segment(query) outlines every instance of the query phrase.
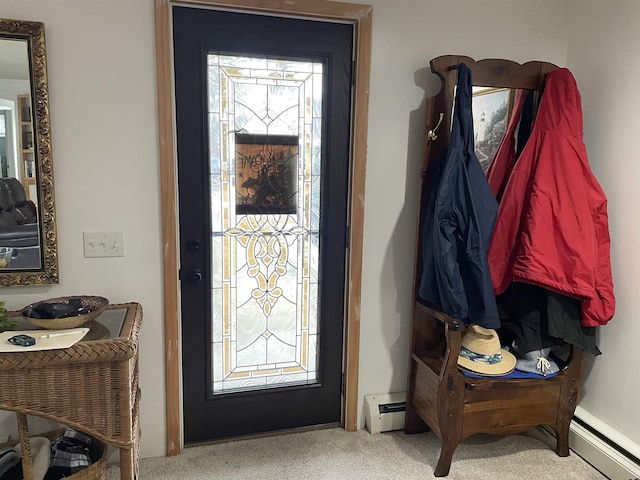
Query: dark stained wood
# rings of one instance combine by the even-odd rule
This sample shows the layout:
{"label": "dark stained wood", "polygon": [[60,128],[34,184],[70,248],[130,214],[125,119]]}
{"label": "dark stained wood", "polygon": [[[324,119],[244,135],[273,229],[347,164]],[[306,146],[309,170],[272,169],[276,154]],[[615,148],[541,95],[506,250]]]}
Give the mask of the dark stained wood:
{"label": "dark stained wood", "polygon": [[431,392],[437,391],[439,382],[438,374],[422,363],[418,361],[413,363],[415,370],[415,392],[412,403],[414,415],[422,419],[424,425],[429,425],[437,436],[441,437],[438,418],[437,415],[438,411],[437,397],[431,394]]}
{"label": "dark stained wood", "polygon": [[[441,352],[441,345],[431,339],[430,346],[417,345],[418,351],[411,353],[405,433],[416,433],[429,427],[441,441],[440,457],[434,471],[435,476],[439,477],[448,475],[454,451],[463,439],[477,433],[504,435],[516,434],[539,425],[549,425],[555,430],[557,439],[556,453],[561,457],[569,454],[568,443],[569,425],[574,412],[579,393],[583,367],[583,351],[573,346],[566,366],[557,376],[545,379],[466,378],[457,366],[457,357],[462,338],[461,331],[455,329],[456,321],[440,311],[418,304],[415,310],[420,321],[414,324],[414,339],[432,338],[425,334],[426,326],[430,324],[435,336],[439,333],[444,336],[446,343],[445,351]],[[435,328],[438,323],[445,328]]]}
{"label": "dark stained wood", "polygon": [[438,476],[444,476],[448,474],[453,454],[462,438],[464,415],[461,414],[460,407],[464,403],[465,385],[464,379],[460,374],[457,367],[457,359],[461,344],[461,333],[459,325],[455,325],[448,321],[445,325],[445,335],[447,342],[447,347],[444,358],[437,392],[438,398],[438,418],[442,433],[440,437],[442,443],[440,456],[434,474]]}
{"label": "dark stained wood", "polygon": [[[569,427],[579,395],[583,369],[583,351],[572,346],[567,364],[556,377],[545,379],[526,379],[466,378],[457,367],[457,359],[465,324],[440,311],[417,301],[417,290],[422,271],[421,256],[421,235],[425,206],[422,201],[416,228],[416,260],[414,270],[414,285],[405,429],[405,433],[415,433],[431,429],[441,442],[440,456],[434,471],[436,477],[448,475],[453,455],[459,443],[464,439],[476,433],[511,435],[539,425],[547,425],[555,429],[557,440],[556,452],[560,457],[569,455],[568,439]],[[432,180],[431,169],[449,143],[449,132],[458,64],[464,63],[471,69],[474,85],[541,90],[548,73],[556,69],[555,65],[545,62],[528,62],[522,65],[507,60],[491,59],[476,61],[469,57],[448,55],[431,60],[431,70],[440,77],[443,83],[441,91],[425,102],[426,126],[421,184],[423,197],[429,193]],[[434,138],[427,133],[438,124],[441,113],[443,118]]]}
{"label": "dark stained wood", "polygon": [[569,426],[575,410],[579,396],[583,374],[584,363],[583,362],[583,350],[574,347],[567,369],[565,371],[566,380],[560,387],[559,410],[555,425],[555,429],[557,441],[556,453],[560,456],[564,457],[569,455],[569,447],[568,442]]}
{"label": "dark stained wood", "polygon": [[529,89],[538,91],[543,87],[547,74],[559,67],[549,62],[533,61],[521,64],[509,60],[497,59],[485,59],[477,61],[470,57],[454,55],[446,55],[432,59],[430,63],[431,69],[442,81],[441,91],[434,97],[427,99],[426,109],[427,115],[427,131],[435,127],[438,123],[441,112],[444,116],[441,125],[435,132],[438,138],[431,143],[425,134],[426,145],[423,166],[423,173],[427,171],[430,160],[439,158],[440,153],[449,143],[449,138],[455,85],[457,80],[457,71],[454,67],[462,63],[468,66],[472,73],[472,78],[474,86],[492,86],[498,88],[512,88]]}

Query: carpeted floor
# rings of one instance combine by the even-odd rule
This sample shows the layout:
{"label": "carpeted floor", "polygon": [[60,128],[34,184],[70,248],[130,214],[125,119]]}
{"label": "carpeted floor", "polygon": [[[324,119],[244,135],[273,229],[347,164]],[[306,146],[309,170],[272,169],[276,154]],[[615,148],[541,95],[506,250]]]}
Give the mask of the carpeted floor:
{"label": "carpeted floor", "polygon": [[[332,428],[235,441],[205,446],[186,448],[180,456],[168,458],[148,458],[140,460],[140,480],[195,480],[222,479],[226,480],[255,479],[331,479],[341,480],[380,479],[419,480],[434,478],[433,470],[439,456],[439,442],[432,433],[406,435],[401,431],[371,435],[364,430],[351,434],[339,428]],[[606,478],[574,453],[564,458],[558,457],[552,449],[556,441],[540,430],[534,429],[519,435],[504,437],[476,435],[464,441],[456,450],[448,479],[481,480],[560,480],[593,480]],[[107,480],[120,479],[118,468],[115,464],[108,469]]]}

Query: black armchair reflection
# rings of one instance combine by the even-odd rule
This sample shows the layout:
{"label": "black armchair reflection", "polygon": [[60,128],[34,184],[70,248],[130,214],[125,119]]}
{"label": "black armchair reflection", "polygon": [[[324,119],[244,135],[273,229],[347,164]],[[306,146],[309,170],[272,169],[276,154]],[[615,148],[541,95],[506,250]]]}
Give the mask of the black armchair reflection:
{"label": "black armchair reflection", "polygon": [[27,200],[23,185],[15,178],[0,178],[0,268],[9,269],[40,268],[40,254],[39,229],[36,206],[33,201]]}

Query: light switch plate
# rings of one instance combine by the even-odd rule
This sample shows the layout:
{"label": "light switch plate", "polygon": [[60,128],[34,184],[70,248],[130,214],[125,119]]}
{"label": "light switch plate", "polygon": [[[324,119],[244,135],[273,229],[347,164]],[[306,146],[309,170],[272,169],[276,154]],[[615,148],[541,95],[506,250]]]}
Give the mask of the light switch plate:
{"label": "light switch plate", "polygon": [[83,232],[84,257],[88,258],[95,257],[121,257],[125,256],[124,239],[124,232]]}

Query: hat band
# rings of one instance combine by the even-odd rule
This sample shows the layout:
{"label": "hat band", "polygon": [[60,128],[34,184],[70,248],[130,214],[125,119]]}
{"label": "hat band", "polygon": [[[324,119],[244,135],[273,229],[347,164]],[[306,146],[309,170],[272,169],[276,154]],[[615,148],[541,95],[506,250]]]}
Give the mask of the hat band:
{"label": "hat band", "polygon": [[502,354],[501,352],[494,354],[486,355],[474,352],[470,350],[463,346],[461,346],[460,351],[460,356],[469,360],[476,363],[483,364],[493,365],[502,362]]}

